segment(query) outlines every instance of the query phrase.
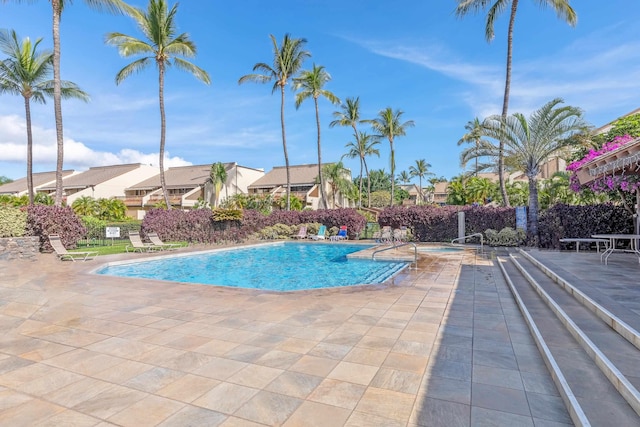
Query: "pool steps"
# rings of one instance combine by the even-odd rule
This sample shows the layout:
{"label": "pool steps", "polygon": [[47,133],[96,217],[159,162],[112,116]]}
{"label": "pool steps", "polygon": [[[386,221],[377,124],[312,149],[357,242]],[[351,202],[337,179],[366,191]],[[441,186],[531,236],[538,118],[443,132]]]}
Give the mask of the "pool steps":
{"label": "pool steps", "polygon": [[640,351],[638,347],[640,335],[634,328],[615,316],[612,312],[582,292],[568,281],[543,264],[528,252],[521,251],[497,257],[497,262],[529,327],[531,333],[575,425],[618,425],[633,426],[640,425]]}

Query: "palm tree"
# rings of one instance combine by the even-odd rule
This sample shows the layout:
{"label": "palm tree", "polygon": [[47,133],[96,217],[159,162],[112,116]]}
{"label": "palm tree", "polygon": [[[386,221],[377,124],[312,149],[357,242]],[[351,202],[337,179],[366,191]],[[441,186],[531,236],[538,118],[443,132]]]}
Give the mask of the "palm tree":
{"label": "palm tree", "polygon": [[402,136],[406,135],[407,128],[415,126],[412,120],[401,123],[401,118],[404,113],[400,110],[393,111],[390,106],[379,112],[376,118],[370,121],[371,126],[377,133],[376,138],[387,138],[390,144],[390,163],[391,185],[391,189],[390,206],[393,206],[394,198],[395,176],[395,164],[394,141],[396,137]]}
{"label": "palm tree", "polygon": [[211,165],[210,174],[206,181],[214,186],[215,190],[215,206],[217,207],[219,203],[219,199],[222,187],[226,183],[228,176],[226,169],[223,163],[218,162]]}
{"label": "palm tree", "polygon": [[314,100],[317,129],[318,172],[320,184],[322,205],[326,208],[327,202],[322,171],[321,144],[321,132],[318,103],[318,98],[322,96],[329,100],[332,104],[339,104],[340,100],[330,91],[323,89],[324,85],[332,78],[325,70],[323,66],[316,66],[314,63],[312,70],[306,70],[301,72],[299,77],[293,79],[293,86],[295,90],[301,90],[296,94],[295,101],[296,108],[297,110],[304,100],[311,98]]}
{"label": "palm tree", "polygon": [[[457,17],[462,17],[470,13],[478,13],[488,8],[485,27],[485,37],[488,42],[492,41],[495,35],[494,30],[494,24],[497,16],[507,9],[511,2],[510,15],[507,36],[507,52],[505,86],[501,118],[506,121],[508,110],[511,79],[513,36],[514,24],[519,0],[497,0],[489,7],[493,0],[458,0],[458,4],[455,11]],[[577,16],[575,12],[571,7],[568,0],[537,0],[537,3],[542,7],[548,6],[555,10],[556,14],[572,26],[576,24],[577,20]],[[509,206],[504,177],[504,159],[503,154],[504,146],[504,142],[500,140],[498,158],[498,170],[500,186],[504,205]]]}
{"label": "palm tree", "polygon": [[410,181],[412,177],[409,172],[402,170],[398,175],[398,180],[404,184],[408,184]]}
{"label": "palm tree", "polygon": [[[63,160],[64,156],[63,135],[61,100],[63,96],[63,86],[60,74],[60,21],[65,2],[64,0],[50,0],[52,8],[52,25],[53,43],[54,47],[53,52],[53,90],[54,110],[56,129],[57,151],[55,206],[61,206],[63,197],[62,180]],[[129,10],[131,7],[121,0],[84,0],[91,7],[100,10],[106,10],[110,12],[117,13]],[[9,0],[0,0],[6,2]]]}
{"label": "palm tree", "polygon": [[449,183],[447,187],[447,204],[456,205],[463,205],[467,204],[467,195],[465,181],[462,175],[452,179]]}
{"label": "palm tree", "polygon": [[[355,142],[350,142],[345,145],[345,148],[348,148],[348,152],[342,157],[353,158],[358,157],[360,161],[360,171],[359,194],[359,207],[362,207],[362,192],[363,181],[362,176],[363,167],[368,178],[369,175],[368,168],[366,162],[366,157],[368,156],[375,155],[379,157],[380,151],[375,147],[380,143],[371,136],[365,132],[358,132],[355,136]],[[368,190],[368,194],[370,194],[371,180],[367,179]],[[370,207],[370,200],[368,200],[368,207]]]}
{"label": "palm tree", "polygon": [[350,180],[345,177],[349,174],[349,170],[345,168],[342,162],[337,162],[324,165],[324,173],[328,180],[332,195],[332,208],[336,209],[336,195],[339,190],[343,195],[349,193],[353,184]]}
{"label": "palm tree", "polygon": [[[34,204],[33,173],[33,144],[30,100],[45,104],[45,97],[53,95],[53,81],[51,77],[53,62],[53,53],[49,51],[37,51],[42,38],[37,39],[33,44],[28,37],[19,42],[16,31],[0,30],[0,51],[8,57],[0,62],[0,94],[5,93],[22,96],[24,100],[27,136],[27,181],[29,204]],[[78,98],[86,102],[90,97],[72,82],[61,81],[61,96],[65,98]]]}
{"label": "palm tree", "polygon": [[194,57],[196,53],[196,46],[189,38],[187,33],[176,35],[177,25],[175,20],[178,4],[173,5],[169,11],[166,0],[149,0],[147,11],[137,8],[131,8],[126,12],[136,23],[147,40],[143,40],[117,32],[106,34],[106,43],[117,47],[121,56],[126,57],[137,55],[147,55],[134,61],[123,68],[117,73],[115,81],[119,84],[131,75],[140,71],[153,64],[157,66],[159,79],[159,99],[161,126],[160,135],[159,164],[161,185],[167,209],[171,207],[165,181],[164,164],[165,139],[166,135],[166,122],[164,102],[164,81],[166,68],[173,65],[177,68],[192,74],[198,79],[206,84],[210,84],[210,78],[207,72],[181,57]]}
{"label": "palm tree", "polygon": [[419,179],[420,201],[420,205],[424,200],[422,189],[422,179],[435,174],[429,171],[429,168],[431,168],[431,164],[427,163],[425,159],[415,160],[415,165],[409,166],[410,177],[418,177]]}
{"label": "palm tree", "polygon": [[286,190],[287,210],[290,210],[290,173],[286,139],[284,112],[285,88],[289,78],[297,74],[302,67],[304,60],[311,55],[303,49],[307,39],[302,38],[298,39],[291,38],[290,34],[285,34],[281,46],[279,46],[275,37],[270,35],[273,51],[273,66],[266,63],[256,63],[253,68],[253,72],[258,71],[264,74],[255,73],[242,76],[239,80],[239,84],[249,81],[264,83],[273,81],[272,94],[279,88],[281,92],[281,115],[280,113],[283,148],[285,160],[286,178]]}
{"label": "palm tree", "polygon": [[93,198],[89,196],[82,196],[76,199],[75,199],[71,206],[74,211],[77,215],[84,216],[97,216],[98,208],[97,201]]}
{"label": "palm tree", "polygon": [[[477,117],[473,120],[466,123],[465,128],[467,131],[456,144],[461,145],[465,143],[473,143],[477,151],[480,145],[483,141],[483,132],[482,123]],[[478,157],[475,160],[475,166],[474,173],[476,177],[479,171],[478,168]]]}
{"label": "palm tree", "polygon": [[[547,159],[565,148],[571,141],[566,137],[573,133],[586,130],[587,126],[582,119],[582,113],[580,109],[570,106],[558,106],[564,101],[560,98],[556,98],[547,103],[539,109],[533,112],[528,118],[519,112],[509,116],[505,119],[497,115],[490,116],[484,121],[483,125],[486,131],[486,135],[499,141],[504,141],[504,156],[513,160],[528,179],[529,194],[528,233],[535,240],[538,236],[538,215],[539,207],[537,179],[541,166]],[[487,146],[476,154],[468,153],[470,157],[477,155],[490,155],[491,146]],[[492,146],[495,155],[496,147]]]}

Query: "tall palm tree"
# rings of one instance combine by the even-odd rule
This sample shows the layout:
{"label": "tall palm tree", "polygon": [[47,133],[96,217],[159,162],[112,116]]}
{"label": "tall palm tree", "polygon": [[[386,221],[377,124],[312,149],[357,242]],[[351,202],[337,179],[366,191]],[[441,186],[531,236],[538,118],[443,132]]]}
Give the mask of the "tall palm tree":
{"label": "tall palm tree", "polygon": [[134,61],[123,68],[117,74],[115,80],[117,85],[131,75],[140,71],[153,64],[157,66],[159,79],[159,99],[161,126],[160,133],[159,165],[161,186],[167,208],[171,208],[165,180],[164,165],[164,157],[166,133],[166,120],[164,102],[164,81],[166,68],[173,65],[177,68],[192,74],[199,80],[206,84],[210,84],[210,78],[207,72],[181,57],[194,57],[196,53],[196,46],[189,38],[187,33],[176,35],[177,25],[175,20],[177,12],[178,4],[173,5],[170,10],[165,0],[150,0],[146,12],[139,8],[128,8],[127,13],[136,23],[140,30],[144,34],[145,40],[115,32],[106,35],[106,43],[117,47],[121,56],[126,57],[141,55],[147,55]]}
{"label": "tall palm tree", "polygon": [[329,91],[322,88],[332,78],[325,70],[323,66],[316,66],[314,63],[312,70],[306,70],[301,72],[299,77],[293,78],[293,86],[295,90],[301,90],[296,95],[295,100],[296,110],[301,105],[304,100],[312,98],[314,101],[317,130],[318,173],[320,184],[322,205],[326,208],[327,204],[322,170],[321,143],[321,132],[318,103],[318,97],[323,96],[333,104],[340,104],[339,98]]}
{"label": "tall palm tree", "polygon": [[[528,178],[529,195],[528,230],[529,235],[535,240],[538,236],[538,214],[539,208],[537,176],[543,163],[550,157],[565,148],[572,141],[566,137],[574,133],[586,130],[588,125],[582,120],[582,113],[580,109],[570,106],[560,106],[562,99],[557,98],[550,101],[527,117],[520,113],[508,116],[506,120],[498,115],[488,116],[483,125],[486,130],[486,135],[499,141],[504,141],[505,157],[509,157]],[[476,155],[494,155],[498,147],[487,145],[478,152],[474,149],[466,152],[471,158]]]}
{"label": "tall palm tree", "polygon": [[[358,131],[357,126],[360,123],[368,122],[360,118],[360,103],[359,96],[355,98],[346,98],[345,102],[341,105],[341,111],[337,111],[333,112],[333,116],[335,119],[330,123],[330,127],[341,126],[348,126],[352,127],[354,134],[356,146],[360,147],[361,143],[360,138],[362,134]],[[362,172],[360,175],[360,194],[362,194]],[[370,195],[370,180],[368,180],[368,192]],[[361,156],[361,162],[363,162],[366,170],[366,164]],[[361,198],[358,205],[361,207]],[[379,157],[379,152],[377,154]]]}
{"label": "tall palm tree", "polygon": [[398,179],[401,183],[406,184],[408,184],[411,180],[412,177],[408,171],[402,170],[398,175]]}
{"label": "tall palm tree", "polygon": [[376,133],[375,138],[387,138],[390,144],[390,163],[391,185],[391,189],[390,206],[393,206],[394,199],[395,175],[395,162],[394,141],[396,137],[402,136],[406,135],[407,128],[415,126],[412,120],[402,123],[401,119],[404,112],[400,110],[393,110],[390,106],[379,112],[377,117],[369,122]]}
{"label": "tall palm tree", "polygon": [[[492,41],[495,35],[494,30],[494,24],[497,17],[508,8],[510,2],[510,15],[507,33],[507,51],[505,85],[501,117],[506,120],[508,112],[508,108],[510,92],[512,64],[513,33],[516,14],[518,6],[519,0],[458,0],[458,4],[455,11],[456,16],[462,17],[470,13],[478,13],[487,9],[485,29],[485,37],[488,42]],[[548,6],[555,10],[556,14],[570,25],[573,26],[577,23],[577,16],[574,10],[571,8],[569,0],[535,0],[542,7]],[[504,175],[504,159],[503,154],[504,146],[504,142],[500,141],[498,157],[498,172],[501,192],[505,206],[509,206],[509,202],[506,190]]]}
{"label": "tall palm tree", "polygon": [[218,207],[220,195],[222,187],[227,181],[228,176],[224,163],[218,162],[211,165],[210,174],[206,181],[214,186],[215,192],[215,206]]}
{"label": "tall palm tree", "polygon": [[[15,31],[0,30],[0,51],[8,57],[0,62],[0,94],[5,93],[22,96],[24,100],[27,136],[27,181],[29,204],[34,204],[33,173],[33,141],[30,104],[31,100],[45,104],[45,97],[53,96],[53,88],[54,84],[51,78],[53,63],[53,53],[49,51],[37,51],[42,38],[37,39],[34,43],[27,37],[20,42]],[[90,97],[72,82],[61,81],[61,96],[65,98],[78,98],[86,102]]]}
{"label": "tall palm tree", "polygon": [[[56,175],[55,206],[61,206],[63,197],[62,180],[63,161],[64,155],[63,132],[61,100],[63,97],[63,87],[60,75],[60,21],[62,12],[65,4],[65,0],[51,0],[50,1],[52,8],[52,25],[53,43],[54,47],[53,52],[53,92],[54,110],[56,130],[57,152]],[[84,0],[91,7],[98,10],[106,10],[113,13],[118,13],[129,10],[130,6],[125,3],[121,0]],[[0,0],[5,3],[10,0]],[[70,0],[66,0],[70,4]]]}
{"label": "tall palm tree", "polygon": [[[360,131],[355,134],[355,141],[349,142],[345,146],[349,151],[343,156],[349,158],[354,158],[358,157],[360,162],[359,202],[358,206],[362,208],[363,178],[363,167],[368,178],[369,176],[368,168],[366,162],[366,157],[369,156],[375,155],[379,157],[380,153],[378,148],[375,147],[380,143],[371,136],[365,132]],[[368,194],[370,194],[371,180],[367,178]],[[368,207],[370,207],[370,198],[368,198]]]}
{"label": "tall palm tree", "polygon": [[249,81],[264,83],[274,81],[272,89],[272,94],[279,88],[281,93],[281,109],[280,113],[283,148],[285,160],[286,178],[286,198],[287,202],[286,209],[290,211],[290,171],[286,140],[284,108],[285,92],[285,88],[290,78],[299,72],[305,59],[312,55],[303,49],[307,41],[303,38],[296,39],[291,37],[289,34],[285,34],[281,45],[279,47],[275,36],[270,35],[272,43],[273,55],[273,66],[266,63],[256,63],[253,68],[254,72],[258,71],[262,73],[255,73],[242,76],[239,80],[239,84]]}
{"label": "tall palm tree", "polygon": [[428,170],[433,166],[431,164],[426,162],[425,159],[415,160],[415,165],[409,166],[410,177],[419,177],[420,205],[424,201],[424,197],[422,189],[422,179],[428,176],[435,175]]}
{"label": "tall palm tree", "polygon": [[[465,129],[467,131],[456,144],[461,145],[465,143],[474,143],[476,150],[478,150],[480,145],[483,140],[483,132],[482,123],[479,118],[476,117],[465,125]],[[478,173],[478,158],[476,158],[475,161],[474,175],[477,177]]]}

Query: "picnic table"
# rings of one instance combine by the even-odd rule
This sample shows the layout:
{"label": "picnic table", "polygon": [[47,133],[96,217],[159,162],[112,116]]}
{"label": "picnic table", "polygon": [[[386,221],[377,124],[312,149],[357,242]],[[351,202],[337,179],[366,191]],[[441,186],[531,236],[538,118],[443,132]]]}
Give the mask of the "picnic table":
{"label": "picnic table", "polygon": [[[640,252],[638,249],[638,243],[640,240],[640,234],[596,234],[591,237],[599,239],[608,239],[609,243],[608,247],[601,255],[601,263],[603,260],[606,266],[609,256],[614,252],[631,252],[638,256],[639,263],[640,261]],[[629,248],[617,248],[617,244],[622,241],[625,241],[630,240]]]}

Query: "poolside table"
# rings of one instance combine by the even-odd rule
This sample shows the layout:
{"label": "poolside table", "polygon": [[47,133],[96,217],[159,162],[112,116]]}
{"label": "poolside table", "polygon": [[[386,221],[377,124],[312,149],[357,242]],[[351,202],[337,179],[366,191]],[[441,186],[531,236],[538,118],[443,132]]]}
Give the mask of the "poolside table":
{"label": "poolside table", "polygon": [[[604,261],[605,265],[608,263],[608,257],[614,252],[629,252],[633,253],[638,256],[639,263],[640,261],[640,252],[638,247],[638,243],[640,240],[640,234],[596,234],[591,236],[594,238],[605,239],[609,239],[609,245],[607,249],[601,254],[601,262]],[[616,243],[620,241],[625,241],[630,240],[630,249],[616,249]]]}

